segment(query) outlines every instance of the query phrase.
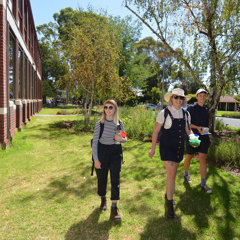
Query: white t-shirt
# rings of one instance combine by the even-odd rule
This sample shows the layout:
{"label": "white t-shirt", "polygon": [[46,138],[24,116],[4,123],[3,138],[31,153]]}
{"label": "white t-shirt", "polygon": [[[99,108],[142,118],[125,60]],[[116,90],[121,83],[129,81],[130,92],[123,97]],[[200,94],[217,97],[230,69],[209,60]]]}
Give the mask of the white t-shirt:
{"label": "white t-shirt", "polygon": [[[181,107],[179,110],[174,108],[173,106],[168,106],[168,108],[172,115],[174,119],[184,118],[183,117],[183,112]],[[168,113],[164,126],[165,129],[170,129],[172,125],[172,120],[169,114]],[[156,121],[162,125],[164,121],[164,109],[160,111],[157,117]],[[191,123],[191,118],[189,112],[188,113],[188,120],[189,126]],[[187,125],[187,120],[186,122],[186,127]]]}

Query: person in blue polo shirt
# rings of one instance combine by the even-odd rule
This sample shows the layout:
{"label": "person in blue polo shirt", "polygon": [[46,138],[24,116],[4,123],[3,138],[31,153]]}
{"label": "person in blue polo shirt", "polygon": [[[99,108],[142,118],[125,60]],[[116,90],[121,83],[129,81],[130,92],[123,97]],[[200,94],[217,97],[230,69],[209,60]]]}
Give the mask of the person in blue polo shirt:
{"label": "person in blue polo shirt", "polygon": [[200,164],[201,186],[205,193],[210,194],[212,193],[212,190],[207,186],[206,181],[207,169],[206,171],[207,157],[208,149],[210,145],[209,132],[209,115],[207,106],[204,105],[207,97],[207,91],[203,89],[199,89],[196,94],[197,103],[188,107],[187,111],[191,114],[191,128],[193,132],[199,136],[201,143],[199,147],[193,147],[188,143],[190,142],[186,141],[186,150],[187,154],[184,163],[184,180],[191,183],[191,179],[188,172],[189,170],[191,160],[196,152],[198,153],[198,157]]}

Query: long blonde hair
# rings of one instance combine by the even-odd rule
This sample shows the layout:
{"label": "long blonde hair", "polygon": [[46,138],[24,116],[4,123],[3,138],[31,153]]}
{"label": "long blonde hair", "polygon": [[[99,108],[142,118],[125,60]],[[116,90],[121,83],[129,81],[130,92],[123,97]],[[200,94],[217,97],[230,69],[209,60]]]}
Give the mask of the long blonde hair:
{"label": "long blonde hair", "polygon": [[[114,110],[115,110],[113,117],[113,120],[116,125],[119,125],[119,119],[118,110],[118,106],[116,102],[114,101],[116,100],[108,100],[104,102],[104,107],[106,104],[110,104],[114,106]],[[103,123],[105,121],[106,117],[105,111],[103,107],[102,117],[101,118],[101,123]]]}

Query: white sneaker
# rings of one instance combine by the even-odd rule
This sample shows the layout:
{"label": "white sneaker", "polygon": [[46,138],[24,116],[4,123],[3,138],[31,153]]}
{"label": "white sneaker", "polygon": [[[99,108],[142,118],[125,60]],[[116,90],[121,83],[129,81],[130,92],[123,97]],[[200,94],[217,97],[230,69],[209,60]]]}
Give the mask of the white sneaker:
{"label": "white sneaker", "polygon": [[185,181],[189,183],[192,182],[190,176],[189,175],[185,175],[183,176]]}
{"label": "white sneaker", "polygon": [[212,193],[212,191],[206,184],[203,186],[201,186],[205,193],[210,194]]}

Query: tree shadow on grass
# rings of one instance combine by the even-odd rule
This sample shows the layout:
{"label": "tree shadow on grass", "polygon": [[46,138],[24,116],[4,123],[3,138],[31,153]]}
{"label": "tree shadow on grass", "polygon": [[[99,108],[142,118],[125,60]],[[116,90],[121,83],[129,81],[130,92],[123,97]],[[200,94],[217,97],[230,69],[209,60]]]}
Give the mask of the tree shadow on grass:
{"label": "tree shadow on grass", "polygon": [[186,239],[191,240],[191,239],[195,240],[197,238],[196,237],[195,233],[191,232],[188,230],[183,228],[181,222],[181,218],[177,217],[173,219],[168,219],[165,217],[152,217],[154,218],[149,218],[148,222],[145,227],[144,231],[141,235],[141,240],[163,240],[168,239],[181,240]]}
{"label": "tree shadow on grass", "polygon": [[[223,176],[219,174],[219,170],[213,167],[209,167],[209,176],[214,179],[213,181],[214,183],[212,187],[214,193],[210,195],[203,192],[200,185],[192,188],[188,183],[184,182],[184,184],[186,191],[179,195],[180,199],[175,208],[180,208],[184,215],[189,215],[194,217],[193,220],[198,228],[200,232],[208,230],[217,238],[213,238],[215,239],[220,238],[225,240],[232,239],[236,236],[236,230],[233,228],[238,225],[236,225],[237,219],[236,220],[237,215],[235,214],[233,215],[232,209],[239,209],[239,201],[231,201],[231,193],[229,189],[229,182],[226,181]],[[234,177],[229,175],[231,179]],[[211,225],[210,222],[210,217],[211,219]]]}
{"label": "tree shadow on grass", "polygon": [[55,201],[60,202],[61,202],[65,201],[68,197],[72,195],[80,199],[84,199],[88,197],[88,196],[92,194],[96,194],[96,180],[95,178],[79,176],[79,177],[71,175],[66,175],[64,176],[50,179],[49,183],[45,189],[43,190],[44,198],[49,199],[55,199]]}
{"label": "tree shadow on grass", "polygon": [[[236,182],[235,180],[234,182],[234,177],[229,174],[227,177],[228,183],[226,180],[223,176],[225,175],[223,175],[218,174],[222,171],[217,171],[217,169],[213,167],[209,167],[209,174],[212,175],[214,184],[213,185],[216,208],[217,208],[218,204],[222,206],[223,206],[224,212],[224,216],[218,217],[216,217],[217,222],[217,226],[216,227],[218,231],[221,235],[222,239],[228,240],[229,239],[234,239],[236,229],[234,229],[235,223],[238,222],[237,217],[239,217],[236,212],[235,212],[234,216],[232,210],[235,209],[239,209],[240,203],[240,196],[234,196],[232,192],[230,191],[229,186],[231,185],[233,186]],[[238,183],[238,187],[236,184],[236,188],[238,188],[239,184]],[[227,173],[224,174],[228,175]]]}
{"label": "tree shadow on grass", "polygon": [[211,206],[210,202],[211,196],[212,195],[206,194],[204,193],[200,187],[201,186],[197,186],[192,188],[189,183],[188,183],[184,181],[184,186],[186,190],[186,191],[179,195],[180,201],[178,201],[176,205],[176,209],[179,208],[184,215],[194,216],[194,220],[199,230],[203,228],[208,228],[209,226],[209,222],[208,220],[209,216],[213,214],[214,210]]}
{"label": "tree shadow on grass", "polygon": [[[88,217],[87,219],[79,222],[71,226],[69,230],[67,232],[65,236],[65,240],[107,240],[109,237],[109,233],[110,229],[114,226],[112,222],[109,220],[110,221],[105,221],[98,223],[100,215],[100,211],[97,207]],[[115,225],[118,226],[122,226],[120,225]]]}

